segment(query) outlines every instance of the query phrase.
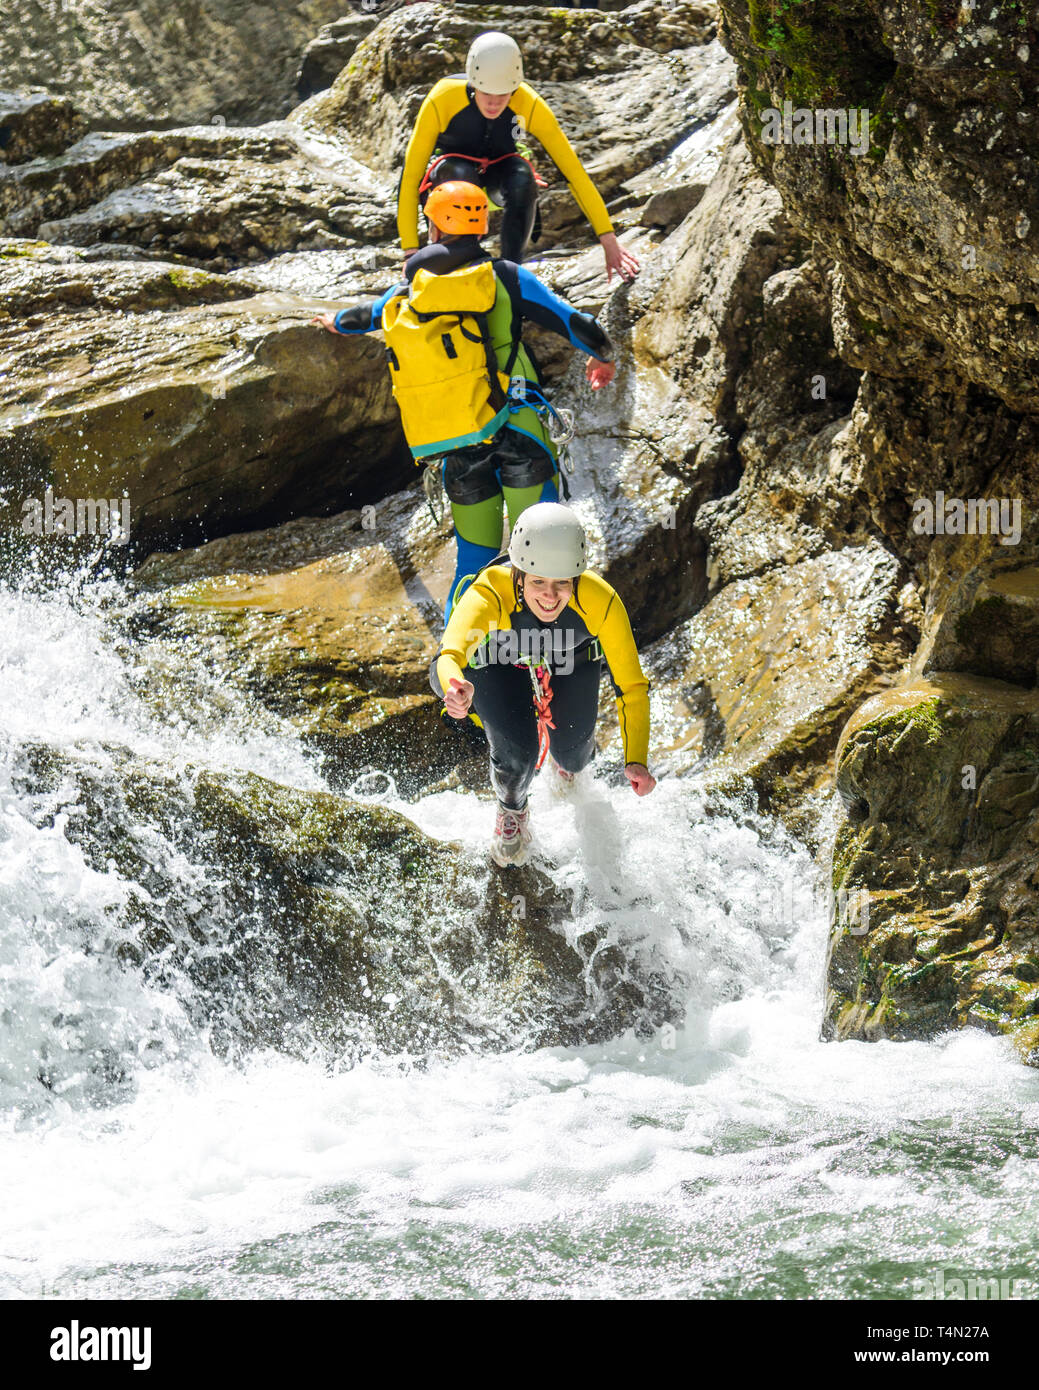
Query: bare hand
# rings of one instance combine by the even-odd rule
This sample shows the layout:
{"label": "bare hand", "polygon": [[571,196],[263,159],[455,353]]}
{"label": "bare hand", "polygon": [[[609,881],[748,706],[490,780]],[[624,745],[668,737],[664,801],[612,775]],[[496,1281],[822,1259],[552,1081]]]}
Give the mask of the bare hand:
{"label": "bare hand", "polygon": [[335,315],[329,312],[316,317],[311,320],[311,324],[321,326],[331,332],[337,333],[338,331],[335,326]]}
{"label": "bare hand", "polygon": [[467,716],[474,694],[474,686],[471,682],[451,678],[449,683],[450,687],[444,696],[444,701],[447,712],[452,718],[463,719]]}
{"label": "bare hand", "polygon": [[403,257],[402,270],[406,270],[407,262],[420,248],[416,247],[404,248]]}
{"label": "bare hand", "polygon": [[586,377],[593,390],[597,390],[613,381],[616,374],[616,364],[611,361],[606,362],[590,358],[586,365]]}
{"label": "bare hand", "polygon": [[639,262],[635,256],[618,242],[616,235],[612,232],[604,234],[599,238],[603,248],[606,264],[608,284],[612,282],[612,275],[616,271],[620,278],[628,282],[633,281],[639,272]]}
{"label": "bare hand", "polygon": [[625,775],[628,779],[634,792],[640,797],[649,794],[656,787],[656,780],[644,765],[633,763],[627,763],[624,769]]}

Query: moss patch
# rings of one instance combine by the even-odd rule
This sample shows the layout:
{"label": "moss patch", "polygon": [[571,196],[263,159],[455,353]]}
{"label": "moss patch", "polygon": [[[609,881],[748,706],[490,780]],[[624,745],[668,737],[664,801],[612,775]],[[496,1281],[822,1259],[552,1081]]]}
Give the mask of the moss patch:
{"label": "moss patch", "polygon": [[[750,38],[763,55],[773,55],[787,71],[784,95],[802,105],[854,104],[878,108],[883,91],[897,67],[876,33],[876,18],[866,0],[749,0]],[[758,88],[771,85],[763,80],[768,63],[755,64],[751,55],[741,55],[748,59]]]}

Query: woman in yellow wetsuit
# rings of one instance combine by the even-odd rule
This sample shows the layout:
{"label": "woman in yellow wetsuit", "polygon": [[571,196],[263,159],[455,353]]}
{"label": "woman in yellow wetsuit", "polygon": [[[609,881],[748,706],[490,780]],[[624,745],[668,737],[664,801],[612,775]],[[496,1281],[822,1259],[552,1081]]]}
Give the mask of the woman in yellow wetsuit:
{"label": "woman in yellow wetsuit", "polygon": [[398,230],[406,259],[419,247],[419,208],[430,187],[450,179],[480,184],[503,209],[501,258],[521,263],[532,231],[536,210],[535,176],[528,160],[517,150],[517,137],[533,136],[555,162],[603,247],[609,281],[615,271],[625,280],[633,279],[639,270],[637,258],[618,242],[604,203],[548,105],[523,79],[522,55],[514,40],[501,32],[480,34],[469,49],[465,76],[443,78],[424,99],[408,146],[398,194]]}
{"label": "woman in yellow wetsuit", "polygon": [[535,772],[549,752],[557,784],[566,784],[594,758],[600,673],[605,659],[615,690],[624,750],[625,774],[636,795],[646,795],[657,785],[647,767],[649,728],[649,684],[642,670],[624,604],[610,585],[587,569],[585,536],[575,513],[557,502],[544,502],[529,507],[518,520],[509,544],[508,564],[485,567],[456,604],[431,669],[430,682],[452,718],[464,719],[473,705],[489,743],[491,779],[499,802],[490,855],[501,867],[525,863],[531,836],[526,795]]}

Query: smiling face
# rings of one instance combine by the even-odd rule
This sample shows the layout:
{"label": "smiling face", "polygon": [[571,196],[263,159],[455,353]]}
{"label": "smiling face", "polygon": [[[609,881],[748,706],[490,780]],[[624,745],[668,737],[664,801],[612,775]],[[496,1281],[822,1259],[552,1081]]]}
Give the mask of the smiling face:
{"label": "smiling face", "polygon": [[501,95],[494,95],[475,90],[474,95],[475,104],[482,115],[487,119],[494,119],[500,115],[508,105],[511,98],[512,93]]}
{"label": "smiling face", "polygon": [[526,573],[523,578],[523,599],[530,611],[542,621],[552,621],[560,615],[573,593],[574,583],[572,579],[550,579]]}

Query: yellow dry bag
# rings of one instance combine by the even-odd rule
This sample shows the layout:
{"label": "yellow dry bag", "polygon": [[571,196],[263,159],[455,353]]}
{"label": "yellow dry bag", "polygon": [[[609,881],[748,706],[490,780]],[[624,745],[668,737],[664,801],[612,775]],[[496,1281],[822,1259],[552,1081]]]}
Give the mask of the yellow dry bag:
{"label": "yellow dry bag", "polygon": [[390,299],[381,313],[394,395],[400,409],[405,436],[416,461],[489,439],[508,421],[508,375],[500,370],[487,319],[497,297],[497,281],[491,261],[436,275],[423,268],[416,272],[408,291]]}

